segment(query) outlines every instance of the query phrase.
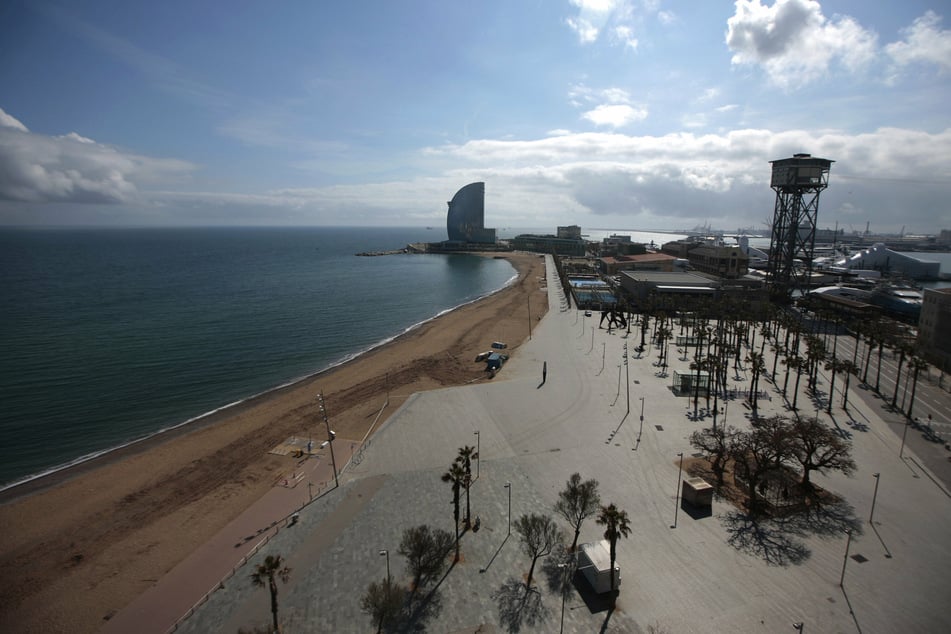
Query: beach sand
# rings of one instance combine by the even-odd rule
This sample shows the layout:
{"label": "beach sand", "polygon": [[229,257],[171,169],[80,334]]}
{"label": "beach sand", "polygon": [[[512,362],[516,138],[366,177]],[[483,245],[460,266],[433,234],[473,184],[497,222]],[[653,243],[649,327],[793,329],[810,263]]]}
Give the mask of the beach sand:
{"label": "beach sand", "polygon": [[26,632],[93,632],[265,493],[294,462],[294,458],[267,453],[291,435],[321,437],[316,395],[323,392],[328,416],[339,439],[362,440],[389,395],[388,415],[396,410],[411,393],[487,379],[482,365],[474,362],[475,355],[497,340],[506,341],[514,354],[529,334],[529,303],[533,322],[547,312],[547,294],[536,290],[544,286],[545,258],[534,254],[504,254],[520,272],[516,283],[500,292],[427,323],[392,342],[335,369],[249,401],[189,426],[5,494],[0,510],[0,630]]}

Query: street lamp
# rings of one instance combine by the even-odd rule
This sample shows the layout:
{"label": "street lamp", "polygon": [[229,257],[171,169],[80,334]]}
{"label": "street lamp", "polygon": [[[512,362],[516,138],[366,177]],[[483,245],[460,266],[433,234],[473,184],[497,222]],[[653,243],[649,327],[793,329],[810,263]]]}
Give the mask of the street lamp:
{"label": "street lamp", "polygon": [[335,459],[333,444],[335,433],[329,428],[329,422],[325,408],[323,395],[321,391],[318,394],[319,407],[321,414],[326,426],[331,456],[335,483],[335,487],[339,487],[339,482]]}
{"label": "street lamp", "polygon": [[566,577],[570,569],[570,562],[561,563],[556,565],[561,571],[562,594],[561,617],[560,633],[564,633],[564,615],[567,592],[568,581]]}
{"label": "street lamp", "polygon": [[504,486],[508,491],[508,535],[512,534],[511,533],[511,491],[512,489],[511,482],[506,482]]}
{"label": "street lamp", "polygon": [[626,415],[628,415],[630,411],[630,379],[629,372],[628,349],[626,342],[623,347],[623,351],[624,357],[623,362],[624,362],[626,377],[626,392],[627,404]]}
{"label": "street lamp", "polygon": [[679,465],[677,486],[675,498],[675,519],[674,523],[671,528],[676,528],[679,509],[679,499],[681,483],[682,468],[683,462],[683,452],[681,452],[676,455],[679,457]]}
{"label": "street lamp", "polygon": [[804,624],[803,622],[797,622],[793,623],[793,628],[797,630],[800,634],[803,632]]}
{"label": "street lamp", "polygon": [[476,465],[477,463],[477,479],[479,478],[480,470],[481,459],[480,444],[480,430],[475,430],[474,434],[477,438]]}
{"label": "street lamp", "polygon": [[390,569],[389,554],[387,548],[379,551],[379,556],[385,556],[386,560],[386,582],[389,587],[390,581]]}
{"label": "street lamp", "polygon": [[875,484],[872,503],[869,518],[869,523],[872,524],[872,520],[874,512],[877,495],[878,487],[880,479],[880,473],[875,472],[873,476],[875,479]]}

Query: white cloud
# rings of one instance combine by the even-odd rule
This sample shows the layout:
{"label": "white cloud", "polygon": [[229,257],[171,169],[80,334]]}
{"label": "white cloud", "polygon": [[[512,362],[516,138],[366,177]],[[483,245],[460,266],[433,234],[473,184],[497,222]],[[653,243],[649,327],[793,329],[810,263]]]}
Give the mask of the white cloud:
{"label": "white cloud", "polygon": [[938,28],[942,18],[932,11],[928,11],[921,17],[916,19],[911,26],[901,31],[905,39],[886,45],[885,51],[897,65],[904,66],[916,63],[926,63],[938,66],[941,71],[945,72],[951,70],[951,31]]}
{"label": "white cloud", "polygon": [[139,198],[139,185],[158,182],[170,176],[179,176],[192,170],[193,166],[183,161],[145,157],[127,153],[72,132],[62,136],[48,136],[30,132],[22,123],[0,109],[0,200],[28,202],[61,202],[109,204],[130,202]]}
{"label": "white cloud", "polygon": [[637,50],[639,43],[638,39],[634,36],[632,27],[623,25],[621,26],[617,26],[614,31],[615,36],[626,48],[630,48],[634,50]]}
{"label": "white cloud", "polygon": [[5,112],[1,107],[0,110],[0,128],[7,128],[23,132],[28,132],[27,127],[14,117]]}
{"label": "white cloud", "polygon": [[583,118],[590,121],[596,125],[603,126],[610,126],[614,128],[623,127],[632,123],[643,120],[647,117],[648,113],[645,108],[636,108],[630,105],[624,104],[602,104],[584,113]]}
{"label": "white cloud", "polygon": [[619,3],[615,0],[570,0],[571,4],[578,8],[578,16],[566,18],[566,24],[578,35],[580,44],[589,44],[596,41]]}
{"label": "white cloud", "polygon": [[587,20],[579,17],[580,18],[569,18],[565,20],[569,27],[577,33],[580,43],[585,44],[591,43],[597,40],[600,28],[596,27]]}
{"label": "white cloud", "polygon": [[582,118],[600,126],[610,126],[616,129],[645,119],[648,115],[648,109],[644,106],[633,103],[629,92],[621,88],[611,87],[595,91],[582,83],[571,88],[569,92],[569,101],[574,107],[586,109],[582,114]]}
{"label": "white cloud", "polygon": [[[738,226],[761,222],[771,213],[773,194],[769,188],[769,161],[805,151],[834,161],[829,190],[824,194],[820,222],[832,224],[841,214],[858,213],[884,231],[900,223],[930,231],[951,225],[951,211],[945,203],[951,172],[951,129],[935,134],[905,129],[887,128],[856,136],[834,131],[819,133],[796,130],[781,132],[756,129],[736,130],[721,134],[676,133],[659,136],[632,136],[614,133],[584,133],[526,141],[478,140],[428,151],[466,165],[465,176],[490,182],[493,189],[506,192],[498,202],[497,213],[510,224],[519,227],[514,216],[523,213],[513,201],[539,196],[548,203],[554,200],[571,201],[560,207],[546,207],[563,211],[556,221],[603,227],[615,215],[614,222],[636,222],[640,226],[665,229],[687,226],[709,219]],[[533,209],[547,208],[537,203]]]}
{"label": "white cloud", "polygon": [[877,54],[877,36],[864,28],[849,16],[836,16],[832,19],[825,18],[820,3],[809,0],[778,0],[771,6],[762,4],[760,0],[736,0],[735,13],[728,21],[726,42],[733,54],[732,63],[736,65],[760,65],[773,83],[784,88],[796,88],[827,75],[836,63],[853,72],[870,63]]}

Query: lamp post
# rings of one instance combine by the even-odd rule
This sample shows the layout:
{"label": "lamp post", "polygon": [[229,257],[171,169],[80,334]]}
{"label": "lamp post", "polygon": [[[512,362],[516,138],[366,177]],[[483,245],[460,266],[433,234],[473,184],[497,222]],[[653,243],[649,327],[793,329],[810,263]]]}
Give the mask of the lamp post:
{"label": "lamp post", "polygon": [[324,422],[325,422],[330,450],[335,483],[335,487],[339,487],[339,482],[335,459],[333,444],[335,433],[330,429],[328,417],[326,411],[322,392],[318,393],[319,408]]}
{"label": "lamp post", "polygon": [[852,529],[846,529],[845,531],[848,537],[847,542],[845,553],[843,560],[843,564],[841,573],[839,586],[843,588],[844,578],[849,552],[852,536]]}
{"label": "lamp post", "polygon": [[512,490],[511,482],[506,482],[504,486],[508,491],[508,535],[512,534],[511,533],[511,488]]}
{"label": "lamp post", "polygon": [[872,524],[872,520],[874,512],[877,495],[878,487],[880,479],[880,473],[877,472],[872,475],[875,479],[875,485],[874,489],[873,496],[869,518],[869,523]]}
{"label": "lamp post", "polygon": [[383,549],[379,551],[379,556],[385,556],[386,560],[386,581],[388,587],[390,583],[390,569],[389,554],[387,549]]}
{"label": "lamp post", "polygon": [[568,580],[566,578],[570,565],[568,562],[556,565],[561,571],[562,595],[561,616],[560,633],[564,633],[564,615],[567,592],[567,584]]}
{"label": "lamp post", "polygon": [[477,463],[477,474],[476,478],[479,479],[481,458],[480,445],[480,430],[475,430],[474,434],[477,438],[476,465]]}
{"label": "lamp post", "polygon": [[681,481],[682,472],[683,456],[683,451],[677,454],[679,458],[679,465],[677,486],[675,498],[675,520],[672,528],[676,528],[679,509],[679,500]]}
{"label": "lamp post", "polygon": [[803,632],[804,624],[803,622],[797,622],[793,623],[793,628],[797,630],[800,634]]}
{"label": "lamp post", "polygon": [[629,372],[628,349],[626,342],[623,347],[624,357],[624,362],[626,377],[626,392],[627,404],[626,415],[630,414],[630,383]]}

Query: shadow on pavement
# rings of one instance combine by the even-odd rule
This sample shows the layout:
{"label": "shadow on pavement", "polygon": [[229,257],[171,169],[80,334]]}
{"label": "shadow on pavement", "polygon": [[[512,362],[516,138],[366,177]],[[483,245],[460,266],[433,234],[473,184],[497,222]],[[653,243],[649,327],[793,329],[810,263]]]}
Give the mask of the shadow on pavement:
{"label": "shadow on pavement", "polygon": [[775,525],[771,520],[753,517],[745,513],[734,510],[720,517],[730,536],[727,541],[731,546],[744,553],[763,559],[768,565],[785,566],[791,564],[801,564],[812,554],[804,543],[794,538]]}
{"label": "shadow on pavement", "polygon": [[490,595],[497,604],[500,624],[509,633],[519,632],[524,624],[529,627],[534,627],[541,622],[547,620],[550,612],[542,603],[541,593],[533,587],[527,587],[523,581],[511,577]]}

